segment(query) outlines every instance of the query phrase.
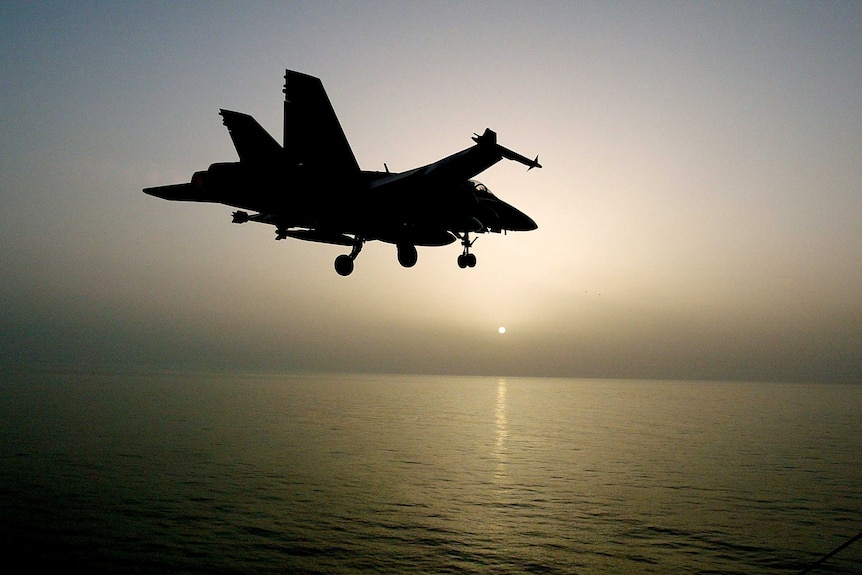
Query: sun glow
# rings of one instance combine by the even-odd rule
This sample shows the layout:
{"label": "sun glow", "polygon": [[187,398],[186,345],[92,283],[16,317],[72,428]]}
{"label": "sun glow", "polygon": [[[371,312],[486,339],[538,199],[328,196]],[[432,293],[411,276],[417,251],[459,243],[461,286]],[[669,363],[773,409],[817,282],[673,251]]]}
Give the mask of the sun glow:
{"label": "sun glow", "polygon": [[501,334],[505,334],[506,332],[506,328],[502,326],[498,328],[498,333]]}

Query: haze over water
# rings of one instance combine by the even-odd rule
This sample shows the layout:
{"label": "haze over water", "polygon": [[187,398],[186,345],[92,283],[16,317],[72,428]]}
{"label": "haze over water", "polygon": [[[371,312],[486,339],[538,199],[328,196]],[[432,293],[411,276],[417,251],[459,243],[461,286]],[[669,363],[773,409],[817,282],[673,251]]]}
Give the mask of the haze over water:
{"label": "haze over water", "polygon": [[[862,385],[742,383],[362,375],[258,376],[195,374],[90,374],[6,372],[0,388],[0,530],[6,561],[24,560],[26,565],[142,572],[474,573],[795,573],[859,531],[862,514]],[[861,567],[862,549],[851,546],[815,573],[857,573]]]}

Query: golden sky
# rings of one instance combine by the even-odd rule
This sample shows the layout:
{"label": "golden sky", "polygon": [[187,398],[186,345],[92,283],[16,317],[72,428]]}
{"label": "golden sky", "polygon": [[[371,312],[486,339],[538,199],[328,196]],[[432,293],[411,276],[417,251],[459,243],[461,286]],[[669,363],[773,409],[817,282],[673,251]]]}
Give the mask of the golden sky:
{"label": "golden sky", "polygon": [[[0,118],[3,128],[0,144],[0,361],[13,365],[190,369],[360,371],[559,376],[860,381],[862,358],[862,4],[855,2],[311,3],[5,3],[0,8]],[[536,232],[481,236],[475,245],[478,267],[462,271],[455,263],[461,247],[420,248],[416,267],[400,268],[391,244],[366,244],[352,276],[341,278],[332,267],[341,247],[293,241],[275,242],[271,226],[230,224],[231,207],[172,203],[141,194],[141,188],[188,181],[193,172],[237,157],[217,110],[224,108],[250,113],[280,142],[284,68],[320,76],[362,168],[404,171],[470,146],[470,135],[492,127],[503,145],[542,161],[542,171],[504,161],[477,177],[499,197],[529,214],[540,225]]]}

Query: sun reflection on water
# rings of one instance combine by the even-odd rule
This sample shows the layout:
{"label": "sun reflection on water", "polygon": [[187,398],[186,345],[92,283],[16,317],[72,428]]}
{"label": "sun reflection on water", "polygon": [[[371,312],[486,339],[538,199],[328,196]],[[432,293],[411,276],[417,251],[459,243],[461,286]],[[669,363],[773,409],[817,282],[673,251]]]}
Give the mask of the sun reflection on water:
{"label": "sun reflection on water", "polygon": [[499,378],[497,386],[495,413],[495,448],[494,453],[496,460],[495,481],[499,483],[506,481],[507,477],[506,469],[508,464],[507,441],[508,437],[507,414],[506,387],[506,378]]}

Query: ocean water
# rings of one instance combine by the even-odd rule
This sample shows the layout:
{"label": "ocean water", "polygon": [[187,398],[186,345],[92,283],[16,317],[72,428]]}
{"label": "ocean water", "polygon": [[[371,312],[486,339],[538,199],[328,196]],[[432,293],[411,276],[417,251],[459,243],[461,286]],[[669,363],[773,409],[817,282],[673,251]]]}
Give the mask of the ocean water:
{"label": "ocean water", "polygon": [[[0,386],[0,533],[4,563],[25,571],[43,567],[137,573],[796,573],[862,530],[862,385],[743,383],[348,375],[90,374],[6,372]],[[829,559],[812,573],[862,573],[862,541]]]}

